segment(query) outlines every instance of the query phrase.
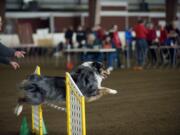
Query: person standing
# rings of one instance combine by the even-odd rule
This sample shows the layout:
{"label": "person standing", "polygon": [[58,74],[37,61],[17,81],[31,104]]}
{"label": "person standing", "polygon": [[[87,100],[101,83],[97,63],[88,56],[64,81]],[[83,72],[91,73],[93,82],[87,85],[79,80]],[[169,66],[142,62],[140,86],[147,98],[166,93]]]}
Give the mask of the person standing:
{"label": "person standing", "polygon": [[78,26],[78,28],[76,32],[76,40],[78,44],[78,48],[82,48],[83,47],[83,43],[84,45],[86,41],[86,33],[84,29],[83,30],[83,26],[79,25],[81,26]]}
{"label": "person standing", "polygon": [[134,38],[132,32],[132,28],[126,28],[125,33],[125,37],[127,52],[126,52],[128,56],[129,54],[129,58],[132,58],[133,52],[132,43]]}
{"label": "person standing", "polygon": [[148,32],[144,25],[144,21],[141,19],[140,18],[134,28],[134,29],[136,36],[136,47],[137,57],[136,55],[137,66],[133,69],[138,70],[142,70],[145,63],[145,60],[147,53],[148,48],[146,47],[148,47],[146,39],[146,36]]}
{"label": "person standing", "polygon": [[113,43],[116,49],[117,57],[117,67],[121,68],[122,64],[121,66],[121,48],[122,46],[118,31],[118,26],[117,25],[113,25],[111,32],[113,33],[111,33],[112,37],[111,36],[112,40],[112,45]]}
{"label": "person standing", "polygon": [[151,62],[153,65],[157,64],[157,59],[156,48],[152,48],[155,47],[157,47],[158,43],[158,40],[155,27],[154,27],[153,23],[149,23],[148,27],[147,31],[148,30],[147,36],[147,40],[149,48]]}
{"label": "person standing", "polygon": [[172,66],[174,66],[176,63],[176,51],[178,51],[174,48],[172,47],[180,44],[180,31],[177,27],[176,21],[172,21],[172,23],[168,26],[167,27],[168,38],[167,41],[167,45],[171,46],[170,50],[169,48],[170,56],[170,61]]}
{"label": "person standing", "polygon": [[[107,64],[107,69],[110,73],[114,68],[117,68],[115,66],[117,65],[114,65],[118,63],[115,63],[115,61],[117,57],[117,53],[115,52],[110,52],[105,55],[106,56]],[[111,36],[112,38],[112,36],[108,34],[107,36],[106,34],[105,40],[103,42],[103,48],[106,49],[115,48],[115,46],[113,46],[112,40]]]}
{"label": "person standing", "polygon": [[[10,65],[16,70],[18,68],[20,68],[20,65],[15,61],[10,60],[11,57],[15,57],[20,58],[24,57],[25,52],[23,51],[16,51],[13,49],[7,47],[1,43],[0,44],[0,63],[8,65]],[[0,32],[2,29],[2,19],[0,16]]]}
{"label": "person standing", "polygon": [[160,46],[164,46],[166,44],[167,36],[168,34],[166,28],[165,30],[165,26],[161,25],[160,26],[160,33],[159,40]]}
{"label": "person standing", "polygon": [[71,48],[73,48],[73,37],[74,31],[72,26],[71,26],[65,31],[65,35],[66,45],[70,45]]}

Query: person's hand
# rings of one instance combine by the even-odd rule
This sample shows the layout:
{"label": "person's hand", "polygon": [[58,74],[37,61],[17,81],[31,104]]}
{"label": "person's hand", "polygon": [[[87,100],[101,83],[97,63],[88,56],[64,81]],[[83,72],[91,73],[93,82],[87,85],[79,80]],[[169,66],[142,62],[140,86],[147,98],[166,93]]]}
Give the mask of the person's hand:
{"label": "person's hand", "polygon": [[27,52],[24,51],[16,51],[14,55],[15,55],[15,57],[19,58],[23,58],[25,53]]}
{"label": "person's hand", "polygon": [[20,68],[20,66],[17,62],[13,61],[11,61],[10,64],[15,70],[18,68]]}

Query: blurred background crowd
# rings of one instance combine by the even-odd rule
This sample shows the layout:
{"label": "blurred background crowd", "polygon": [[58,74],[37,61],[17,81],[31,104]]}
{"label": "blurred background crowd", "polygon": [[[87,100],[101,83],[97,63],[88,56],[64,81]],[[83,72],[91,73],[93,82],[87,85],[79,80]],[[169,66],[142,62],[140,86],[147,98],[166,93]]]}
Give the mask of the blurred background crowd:
{"label": "blurred background crowd", "polygon": [[[141,69],[144,64],[145,59],[146,55],[150,60],[151,64],[157,64],[157,55],[156,50],[152,47],[169,46],[180,45],[180,31],[177,27],[177,20],[172,21],[169,25],[156,25],[152,22],[148,22],[140,18],[137,20],[137,24],[131,27],[124,28],[124,32],[125,45],[122,41],[118,33],[118,25],[113,25],[111,29],[107,30],[103,29],[99,24],[91,28],[85,28],[82,26],[78,26],[78,28],[74,30],[71,26],[65,30],[65,43],[60,43],[59,46],[60,49],[66,48],[102,48],[104,49],[115,48],[117,52],[108,53],[107,58],[108,67],[113,68],[115,66],[123,68],[124,63],[121,63],[121,59],[122,55],[126,55],[123,57],[127,57],[127,53],[129,54],[129,58],[136,57],[138,66],[137,69]],[[172,65],[173,61],[174,49],[172,48],[170,49],[165,49],[161,50],[161,62],[167,63],[168,59]],[[106,58],[102,53],[88,53],[83,56],[81,60],[84,61],[93,60],[102,61]],[[136,54],[133,54],[134,50],[133,49],[133,45],[135,45]],[[76,32],[76,38],[73,43],[73,36]],[[170,50],[170,55],[168,58],[168,50]]]}
{"label": "blurred background crowd", "polygon": [[[163,0],[154,1],[146,0],[115,0],[111,1],[105,0],[78,0],[74,1],[70,0],[54,0],[50,2],[46,0],[3,0],[1,3],[2,31],[0,35],[1,41],[4,45],[17,50],[22,50],[26,52],[26,56],[40,56],[44,57],[55,56],[67,56],[71,55],[71,57],[67,59],[67,65],[70,64],[72,68],[77,62],[90,61],[100,61],[105,63],[110,70],[117,68],[127,68],[131,67],[135,70],[141,70],[148,67],[156,67],[167,64],[172,67],[179,67],[180,23],[179,1]],[[76,55],[76,60],[72,58]],[[95,50],[90,52],[89,49]],[[71,51],[76,49],[76,51]]]}

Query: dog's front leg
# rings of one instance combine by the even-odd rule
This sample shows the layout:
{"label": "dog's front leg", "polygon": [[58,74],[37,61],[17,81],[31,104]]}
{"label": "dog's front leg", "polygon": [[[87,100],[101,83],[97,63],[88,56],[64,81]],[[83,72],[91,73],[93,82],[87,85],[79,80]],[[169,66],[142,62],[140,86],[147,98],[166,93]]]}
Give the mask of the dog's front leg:
{"label": "dog's front leg", "polygon": [[86,98],[87,103],[88,102],[92,102],[97,100],[103,96],[103,95],[112,94],[117,94],[117,90],[115,90],[105,87],[101,87],[97,90],[99,91],[98,95]]}
{"label": "dog's front leg", "polygon": [[103,95],[112,94],[113,94],[113,95],[118,93],[117,90],[111,89],[106,87],[103,87],[99,88],[100,93],[103,93]]}
{"label": "dog's front leg", "polygon": [[90,97],[87,97],[86,100],[88,102],[92,102],[97,100],[103,96],[103,93],[99,93],[98,95]]}

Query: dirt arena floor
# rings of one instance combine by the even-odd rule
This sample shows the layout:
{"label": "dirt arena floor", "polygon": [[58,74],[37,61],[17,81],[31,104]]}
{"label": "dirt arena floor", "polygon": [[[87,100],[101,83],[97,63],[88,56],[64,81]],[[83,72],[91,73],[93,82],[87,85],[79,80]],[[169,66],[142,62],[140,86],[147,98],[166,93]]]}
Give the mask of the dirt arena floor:
{"label": "dirt arena floor", "polygon": [[[106,96],[95,102],[86,105],[87,129],[87,135],[180,135],[180,69],[149,69],[143,71],[137,72],[130,70],[115,70],[108,79],[103,82],[103,85],[118,90],[118,94],[113,96],[111,95]],[[9,67],[4,67],[0,66],[0,135],[18,135],[21,123],[23,117],[26,116],[29,124],[29,128],[31,128],[31,115],[29,106],[25,106],[22,115],[18,117],[14,115],[13,110],[15,106],[18,95],[17,87],[20,81],[24,79],[26,76],[34,71],[35,65],[30,66],[22,66],[20,70],[16,71],[13,70]],[[44,106],[44,119],[49,135],[66,135],[66,117],[65,113],[53,109],[46,106]],[[64,75],[65,71],[64,69],[47,66],[41,68],[41,73],[48,75]]]}

